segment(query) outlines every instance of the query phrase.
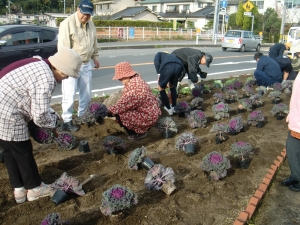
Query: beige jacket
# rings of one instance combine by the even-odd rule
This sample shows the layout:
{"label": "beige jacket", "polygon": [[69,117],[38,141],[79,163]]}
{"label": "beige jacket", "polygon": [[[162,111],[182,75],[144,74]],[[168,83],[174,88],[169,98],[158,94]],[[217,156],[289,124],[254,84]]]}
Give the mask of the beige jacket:
{"label": "beige jacket", "polygon": [[98,59],[98,44],[96,34],[96,30],[94,25],[92,21],[89,21],[86,25],[86,30],[82,25],[78,17],[76,12],[70,16],[60,23],[58,38],[58,50],[62,46],[68,47],[74,50],[82,57],[83,63],[87,63],[91,59]]}

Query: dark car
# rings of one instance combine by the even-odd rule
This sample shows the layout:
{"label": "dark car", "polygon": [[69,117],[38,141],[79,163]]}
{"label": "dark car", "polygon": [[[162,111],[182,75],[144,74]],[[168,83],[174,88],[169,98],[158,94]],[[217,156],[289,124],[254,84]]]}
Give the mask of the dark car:
{"label": "dark car", "polygon": [[58,29],[56,28],[43,26],[29,25],[6,25],[0,26],[0,70],[11,63],[25,58],[29,58],[33,56],[38,55],[43,58],[47,58],[57,52],[57,41]]}

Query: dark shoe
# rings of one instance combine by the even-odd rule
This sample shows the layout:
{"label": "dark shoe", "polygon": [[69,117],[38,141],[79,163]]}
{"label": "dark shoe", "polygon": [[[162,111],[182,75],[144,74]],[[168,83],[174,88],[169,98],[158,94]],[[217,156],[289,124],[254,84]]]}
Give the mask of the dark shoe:
{"label": "dark shoe", "polygon": [[77,132],[79,129],[78,127],[74,125],[72,121],[64,123],[62,125],[62,130],[65,131],[73,132]]}
{"label": "dark shoe", "polygon": [[284,180],[280,183],[284,186],[288,186],[300,183],[298,181],[292,180],[289,178]]}
{"label": "dark shoe", "polygon": [[145,138],[147,136],[147,132],[146,132],[142,134],[137,134],[128,136],[128,139],[131,140],[137,141],[138,140]]}
{"label": "dark shoe", "polygon": [[299,192],[300,190],[300,185],[298,184],[292,184],[294,185],[290,185],[289,188],[291,190],[295,192]]}

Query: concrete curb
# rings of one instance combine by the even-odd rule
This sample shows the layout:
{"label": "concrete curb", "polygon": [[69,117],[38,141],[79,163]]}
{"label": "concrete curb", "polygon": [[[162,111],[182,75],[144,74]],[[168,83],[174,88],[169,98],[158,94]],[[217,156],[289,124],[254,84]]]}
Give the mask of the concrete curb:
{"label": "concrete curb", "polygon": [[272,183],[274,176],[282,163],[283,163],[286,157],[286,150],[285,148],[281,151],[281,155],[276,158],[268,171],[268,172],[259,186],[252,197],[251,197],[245,210],[240,213],[238,217],[235,221],[233,225],[242,225],[247,223],[251,218],[256,210],[258,205],[266,194],[266,192]]}
{"label": "concrete curb", "polygon": [[[117,44],[117,43],[121,43],[117,41],[115,46],[99,46],[99,50],[104,50],[123,49],[140,49],[159,48],[163,48],[182,47],[189,47],[193,48],[204,47],[217,47],[221,48],[221,43],[215,44],[217,45],[211,44],[188,44],[184,43],[172,44],[167,44],[165,43],[159,44],[159,42],[156,44],[143,44],[139,42],[135,42],[135,44]],[[274,44],[264,44],[260,46],[263,47],[270,47]],[[103,43],[100,45],[104,45]]]}

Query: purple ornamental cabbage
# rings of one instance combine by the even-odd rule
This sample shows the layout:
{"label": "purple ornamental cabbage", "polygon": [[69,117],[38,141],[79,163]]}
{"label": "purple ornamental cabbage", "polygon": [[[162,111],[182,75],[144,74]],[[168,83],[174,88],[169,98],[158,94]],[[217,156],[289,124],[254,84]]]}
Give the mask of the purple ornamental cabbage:
{"label": "purple ornamental cabbage", "polygon": [[52,131],[52,129],[46,128],[42,128],[38,126],[32,120],[28,122],[28,129],[30,134],[35,141],[41,144],[47,144],[52,143],[54,139],[54,135]]}
{"label": "purple ornamental cabbage", "polygon": [[232,134],[236,134],[240,132],[241,132],[241,131],[244,127],[242,117],[240,116],[235,116],[237,117],[233,117],[231,120],[230,118],[229,125],[230,133]]}
{"label": "purple ornamental cabbage", "polygon": [[272,86],[274,91],[282,91],[283,88],[281,83],[274,83]]}
{"label": "purple ornamental cabbage", "polygon": [[75,148],[77,144],[76,138],[71,133],[67,132],[60,132],[57,138],[54,138],[55,141],[58,146],[59,150],[71,150]]}
{"label": "purple ornamental cabbage", "polygon": [[216,132],[225,133],[229,133],[229,126],[227,124],[223,123],[214,123],[211,129],[210,128],[210,132]]}
{"label": "purple ornamental cabbage", "polygon": [[145,158],[147,156],[147,152],[145,147],[143,145],[141,148],[137,148],[131,152],[128,158],[128,165],[129,169],[134,170],[138,170],[138,164],[142,162],[143,158]]}
{"label": "purple ornamental cabbage", "polygon": [[119,151],[125,150],[125,144],[122,138],[114,136],[108,136],[106,137],[105,138],[103,144],[104,149],[108,152],[110,152],[114,150],[121,150]]}
{"label": "purple ornamental cabbage", "polygon": [[177,136],[175,147],[178,150],[184,150],[184,146],[188,144],[196,144],[198,139],[194,134],[187,132],[182,133],[178,138]]}
{"label": "purple ornamental cabbage", "polygon": [[238,100],[238,92],[236,90],[232,89],[228,90],[225,92],[226,99],[229,100]]}
{"label": "purple ornamental cabbage", "polygon": [[177,130],[177,126],[174,120],[170,117],[166,117],[159,119],[159,120],[157,124],[157,127],[161,133],[163,133],[167,131],[167,130],[171,131],[175,133],[177,133],[178,129]]}
{"label": "purple ornamental cabbage", "polygon": [[252,102],[253,104],[252,99],[248,98],[246,98],[244,99],[239,100],[240,103],[243,107],[245,109],[248,111],[252,111]]}
{"label": "purple ornamental cabbage", "polygon": [[61,190],[67,193],[72,193],[76,194],[80,196],[84,196],[85,194],[85,193],[82,188],[82,186],[79,181],[75,178],[71,176],[69,176],[65,171],[61,176],[61,177],[56,180],[52,185],[51,183],[51,188],[55,189],[53,190],[57,189]]}
{"label": "purple ornamental cabbage", "polygon": [[214,94],[213,97],[215,103],[224,102],[225,98],[224,100],[224,96],[222,92],[218,92]]}
{"label": "purple ornamental cabbage", "polygon": [[245,81],[244,86],[250,86],[251,87],[255,85],[256,83],[256,79],[253,77],[249,77],[246,79],[246,83]]}
{"label": "purple ornamental cabbage", "polygon": [[89,113],[93,115],[96,120],[105,118],[107,116],[108,110],[106,106],[107,105],[105,105],[101,103],[93,102],[95,103],[90,103],[90,105],[88,107]]}
{"label": "purple ornamental cabbage", "polygon": [[186,113],[189,113],[190,111],[190,107],[188,103],[184,101],[179,103],[174,107],[175,111],[175,112],[180,113],[184,113],[182,112]]}
{"label": "purple ornamental cabbage", "polygon": [[190,124],[191,128],[196,128],[200,127],[205,128],[206,126],[207,120],[205,115],[203,111],[199,110],[195,110],[191,112],[187,117],[188,120]]}
{"label": "purple ornamental cabbage", "polygon": [[242,84],[243,86],[242,82],[237,79],[235,79],[233,83],[235,89],[239,89],[242,88]]}
{"label": "purple ornamental cabbage", "polygon": [[249,97],[251,98],[249,98],[252,102],[252,106],[257,107],[259,107],[263,105],[263,103],[262,96],[259,94],[255,94]]}
{"label": "purple ornamental cabbage", "polygon": [[235,157],[233,158],[238,158],[242,159],[252,153],[253,148],[252,145],[246,142],[239,141],[231,145],[231,151],[230,149],[229,155]]}
{"label": "purple ornamental cabbage", "polygon": [[148,172],[144,182],[144,185],[150,190],[154,190],[156,191],[161,190],[163,184],[168,183],[166,182],[171,181],[173,184],[175,181],[174,172],[172,168],[169,167],[167,168],[160,164],[155,164]]}
{"label": "purple ornamental cabbage", "polygon": [[245,86],[241,89],[246,93],[247,96],[253,95],[254,93],[254,91],[252,87],[250,86]]}
{"label": "purple ornamental cabbage", "polygon": [[288,106],[287,105],[283,103],[278,103],[280,104],[275,104],[272,109],[271,112],[271,113],[273,116],[280,115],[288,114],[289,112]]}
{"label": "purple ornamental cabbage", "polygon": [[282,85],[282,89],[284,93],[291,93],[292,91],[293,81],[289,80],[285,81]]}
{"label": "purple ornamental cabbage", "polygon": [[250,112],[248,116],[247,123],[253,125],[251,126],[256,126],[259,122],[264,121],[264,117],[262,111],[260,110],[257,110]]}
{"label": "purple ornamental cabbage", "polygon": [[214,152],[209,153],[203,157],[200,167],[201,169],[206,171],[209,172],[209,179],[213,181],[216,181],[226,176],[227,174],[227,169],[231,168],[231,165],[229,160],[224,156],[220,153],[216,151],[212,151]]}
{"label": "purple ornamental cabbage", "polygon": [[191,90],[191,93],[194,98],[199,97],[203,94],[203,87],[196,84],[195,83],[195,87]]}
{"label": "purple ornamental cabbage", "polygon": [[41,225],[59,225],[68,224],[71,222],[67,220],[66,221],[62,221],[61,218],[61,217],[59,213],[52,213],[50,214],[49,214],[45,217],[41,223]]}
{"label": "purple ornamental cabbage", "polygon": [[281,91],[273,91],[271,92],[270,92],[268,97],[276,98],[280,98],[281,94]]}
{"label": "purple ornamental cabbage", "polygon": [[193,109],[198,108],[202,108],[203,106],[203,99],[199,97],[197,97],[193,99],[192,100],[190,104],[191,108]]}
{"label": "purple ornamental cabbage", "polygon": [[137,204],[138,200],[137,199],[137,195],[133,193],[130,189],[124,186],[117,184],[103,192],[102,197],[103,195],[101,202],[100,210],[105,216],[115,214],[125,209]]}
{"label": "purple ornamental cabbage", "polygon": [[217,121],[218,120],[222,118],[226,118],[225,117],[229,118],[229,113],[228,113],[230,109],[228,105],[228,104],[221,102],[212,106],[212,109],[215,115],[214,117]]}

